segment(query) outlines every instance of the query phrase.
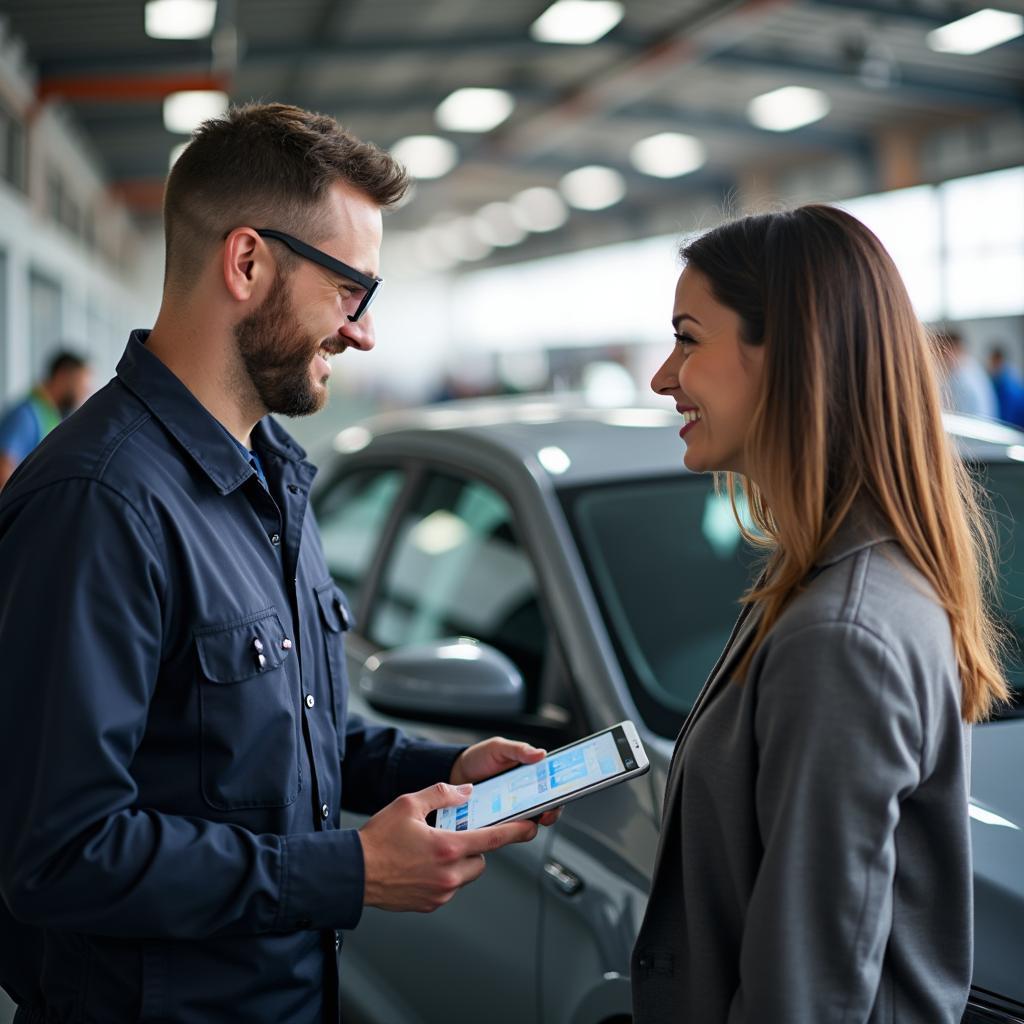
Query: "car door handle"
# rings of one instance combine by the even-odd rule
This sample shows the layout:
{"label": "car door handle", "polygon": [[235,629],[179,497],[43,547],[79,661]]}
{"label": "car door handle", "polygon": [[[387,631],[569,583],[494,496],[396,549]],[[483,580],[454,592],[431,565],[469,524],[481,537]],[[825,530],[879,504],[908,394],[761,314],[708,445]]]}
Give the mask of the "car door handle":
{"label": "car door handle", "polygon": [[583,883],[580,878],[556,861],[548,861],[544,866],[544,871],[558,889],[569,896],[575,894],[583,888]]}

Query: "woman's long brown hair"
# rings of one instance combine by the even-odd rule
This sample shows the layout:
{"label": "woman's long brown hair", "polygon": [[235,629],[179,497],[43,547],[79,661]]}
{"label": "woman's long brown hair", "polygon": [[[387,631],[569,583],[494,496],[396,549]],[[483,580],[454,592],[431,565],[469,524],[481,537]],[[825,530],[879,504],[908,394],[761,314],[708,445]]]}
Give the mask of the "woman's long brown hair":
{"label": "woman's long brown hair", "polygon": [[682,249],[683,260],[705,277],[716,298],[741,316],[745,343],[764,346],[764,383],[748,437],[748,465],[757,466],[758,482],[728,475],[734,506],[738,486],[746,492],[757,534],[744,530],[747,539],[771,549],[765,581],[743,597],[761,608],[759,628],[736,676],[742,679],[756,650],[805,582],[813,566],[855,504],[866,497],[889,527],[909,560],[929,584],[948,615],[962,684],[962,718],[969,723],[988,717],[995,702],[1007,700],[1008,689],[1000,663],[1003,636],[984,599],[995,590],[994,543],[973,482],[944,431],[934,355],[895,265],[880,242],[863,224],[839,209],[811,204],[792,211],[748,217],[716,228]]}

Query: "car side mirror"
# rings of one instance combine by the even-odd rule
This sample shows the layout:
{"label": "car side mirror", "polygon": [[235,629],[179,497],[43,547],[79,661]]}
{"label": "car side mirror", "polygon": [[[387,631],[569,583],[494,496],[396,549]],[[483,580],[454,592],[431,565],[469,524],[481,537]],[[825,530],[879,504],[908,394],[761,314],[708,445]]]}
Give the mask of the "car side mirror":
{"label": "car side mirror", "polygon": [[371,706],[382,712],[403,717],[423,717],[452,719],[502,719],[516,717],[524,712],[526,704],[525,684],[518,669],[509,658],[493,647],[468,638],[449,638],[428,643],[409,645],[378,653],[367,659],[359,678],[359,690]]}

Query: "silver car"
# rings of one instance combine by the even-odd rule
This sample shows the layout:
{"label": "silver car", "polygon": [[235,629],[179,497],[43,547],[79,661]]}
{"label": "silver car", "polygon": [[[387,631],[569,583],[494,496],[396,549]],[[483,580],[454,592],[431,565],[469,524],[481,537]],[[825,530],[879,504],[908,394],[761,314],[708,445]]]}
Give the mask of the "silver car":
{"label": "silver car", "polygon": [[[467,743],[498,733],[552,748],[626,718],[635,721],[652,760],[650,774],[573,803],[535,842],[492,854],[483,877],[432,916],[394,915],[370,909],[346,941],[343,976],[347,1021],[408,1024],[469,1020],[500,1024],[621,1024],[630,1020],[629,955],[642,918],[656,846],[663,789],[675,734],[729,634],[753,566],[725,495],[716,494],[709,479],[684,470],[675,414],[653,409],[594,409],[570,400],[494,400],[446,405],[376,418],[340,433],[313,500],[331,572],[350,598],[355,617],[347,640],[351,711],[431,738]],[[974,731],[972,803],[976,906],[975,984],[965,1021],[1024,1021],[1024,722],[1017,707]],[[946,426],[985,480],[1000,527],[1003,611],[1016,634],[1024,622],[1024,434],[986,421],[950,416]],[[451,640],[462,636],[477,641],[476,659],[452,658]],[[1024,689],[1024,665],[1010,666],[1014,685]]]}

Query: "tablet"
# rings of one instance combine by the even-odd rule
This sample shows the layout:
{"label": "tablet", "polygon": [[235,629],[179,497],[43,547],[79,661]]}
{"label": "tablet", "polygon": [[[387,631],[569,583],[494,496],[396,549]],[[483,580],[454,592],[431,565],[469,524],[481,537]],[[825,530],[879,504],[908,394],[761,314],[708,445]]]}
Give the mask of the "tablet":
{"label": "tablet", "polygon": [[473,792],[467,804],[439,809],[436,816],[436,827],[456,831],[475,829],[503,822],[535,817],[548,810],[646,772],[649,768],[649,760],[632,721],[625,721],[547,754],[539,763],[517,767],[474,785]]}

